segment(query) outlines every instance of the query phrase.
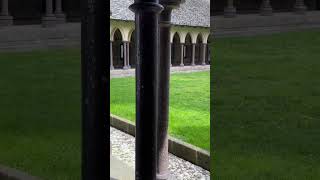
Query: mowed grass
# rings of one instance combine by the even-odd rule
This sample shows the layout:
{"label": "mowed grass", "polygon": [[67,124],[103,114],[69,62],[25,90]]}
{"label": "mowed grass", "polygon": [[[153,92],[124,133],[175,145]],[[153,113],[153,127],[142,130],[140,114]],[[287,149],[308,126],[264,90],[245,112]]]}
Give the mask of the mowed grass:
{"label": "mowed grass", "polygon": [[212,82],[212,99],[211,103],[213,111],[211,147],[212,163],[212,178],[216,180],[297,180],[320,180],[320,31],[308,31],[304,32],[285,33],[265,36],[215,39],[212,48],[213,59]]}
{"label": "mowed grass", "polygon": [[[0,164],[15,168],[44,179],[53,180],[60,180],[64,179],[71,180],[81,180],[81,110],[80,57],[80,50],[66,49],[64,50],[5,53],[0,53],[0,160]],[[170,133],[174,136],[203,148],[209,149],[209,72],[201,72],[203,73],[176,74],[171,78],[172,82],[170,117]],[[123,117],[133,120],[134,115],[134,78],[125,78],[112,80],[112,112],[116,109],[124,113]]]}
{"label": "mowed grass", "polygon": [[81,119],[80,92],[80,50],[58,50],[56,51],[47,51],[16,53],[0,53],[0,160],[0,164],[18,169],[39,177],[43,179],[54,180],[77,180],[81,179],[80,173],[81,161],[81,149],[80,145],[81,141],[80,126]]}
{"label": "mowed grass", "polygon": [[[170,81],[170,87],[169,130],[170,135],[189,143],[204,149],[209,150],[210,144],[210,71],[205,72],[181,73],[172,75]],[[110,107],[111,113],[135,122],[135,79],[131,77],[132,78],[115,78],[111,80],[111,101]]]}

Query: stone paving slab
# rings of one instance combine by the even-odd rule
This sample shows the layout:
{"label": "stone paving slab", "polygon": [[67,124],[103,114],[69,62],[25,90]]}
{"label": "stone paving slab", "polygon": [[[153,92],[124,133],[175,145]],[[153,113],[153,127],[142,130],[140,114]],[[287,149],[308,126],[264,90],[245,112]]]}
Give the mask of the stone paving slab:
{"label": "stone paving slab", "polygon": [[[110,137],[112,149],[112,155],[128,165],[129,167],[134,168],[135,160],[135,138],[132,136],[122,132],[114,128],[110,127]],[[169,153],[169,170],[172,176],[177,180],[210,180],[210,172],[202,168],[182,159],[175,156]]]}
{"label": "stone paving slab", "polygon": [[135,173],[133,168],[129,167],[129,166],[118,159],[112,156],[110,158],[110,179],[119,180],[135,180]]}
{"label": "stone paving slab", "polygon": [[[209,71],[210,69],[210,65],[197,65],[195,66],[174,66],[170,68],[170,72],[173,73],[187,73],[194,72],[205,71]],[[131,77],[135,76],[135,69],[129,69],[125,70],[121,69],[117,69],[115,70],[111,70],[110,73],[110,78],[116,78],[127,77]]]}

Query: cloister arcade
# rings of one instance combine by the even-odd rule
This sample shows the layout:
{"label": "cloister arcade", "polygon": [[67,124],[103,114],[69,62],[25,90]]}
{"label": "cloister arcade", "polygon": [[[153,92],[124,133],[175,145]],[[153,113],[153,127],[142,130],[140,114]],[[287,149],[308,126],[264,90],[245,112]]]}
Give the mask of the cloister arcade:
{"label": "cloister arcade", "polygon": [[273,12],[277,13],[278,12],[294,12],[299,14],[303,14],[308,11],[315,11],[320,10],[320,0],[220,0],[222,1],[215,0],[211,0],[211,14],[214,16],[219,15],[223,15],[226,17],[234,17],[238,14],[255,14],[268,15],[272,15]]}
{"label": "cloister arcade", "polygon": [[[171,32],[170,43],[171,41],[171,53],[170,51],[171,59],[171,66],[186,66],[205,65],[210,63],[209,58],[209,49],[208,44],[210,33],[210,29],[207,27],[185,26],[177,25],[173,25]],[[113,20],[112,18],[110,29],[110,69],[126,69],[135,68],[135,49],[134,45],[135,40],[134,31],[134,25],[132,21]]]}

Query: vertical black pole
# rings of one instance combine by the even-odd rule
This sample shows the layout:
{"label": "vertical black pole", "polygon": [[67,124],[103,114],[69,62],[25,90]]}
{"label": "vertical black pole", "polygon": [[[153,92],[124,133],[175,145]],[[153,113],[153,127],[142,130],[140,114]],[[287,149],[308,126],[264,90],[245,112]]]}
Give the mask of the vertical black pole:
{"label": "vertical black pole", "polygon": [[109,179],[110,175],[108,167],[110,146],[109,139],[109,113],[109,87],[110,65],[108,58],[109,39],[108,39],[107,35],[109,31],[108,27],[109,11],[106,0],[81,0],[82,12],[81,39],[81,44],[82,92],[82,180],[88,180]]}
{"label": "vertical black pole", "polygon": [[157,123],[157,99],[158,79],[159,39],[158,41],[159,29],[159,14],[163,8],[158,2],[158,0],[136,0],[129,8],[135,13],[136,39],[136,58],[137,62],[136,73],[136,168],[136,180],[156,180],[156,149],[157,145],[156,141]]}
{"label": "vertical black pole", "polygon": [[164,6],[164,10],[160,14],[160,50],[159,73],[159,91],[158,102],[159,104],[158,109],[159,113],[158,118],[158,124],[157,147],[157,180],[165,180],[169,178],[169,174],[168,167],[169,163],[168,152],[168,140],[169,108],[169,94],[170,72],[170,66],[171,62],[170,47],[171,49],[170,41],[171,17],[172,9],[177,7],[180,4],[181,0],[160,0],[160,4]]}

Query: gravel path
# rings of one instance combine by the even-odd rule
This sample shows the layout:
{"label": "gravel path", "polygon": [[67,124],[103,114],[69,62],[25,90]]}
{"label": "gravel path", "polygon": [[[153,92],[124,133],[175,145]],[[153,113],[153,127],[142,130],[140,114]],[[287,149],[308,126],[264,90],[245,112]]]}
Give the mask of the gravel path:
{"label": "gravel path", "polygon": [[[124,162],[131,167],[134,168],[135,153],[135,139],[134,137],[116,129],[111,127],[110,133],[112,149],[112,154],[115,158],[116,157]],[[169,154],[169,169],[171,173],[171,174],[175,176],[177,180],[209,180],[210,178],[210,172],[189,162],[175,156],[171,154]]]}
{"label": "gravel path", "polygon": [[[170,68],[170,72],[173,73],[177,73],[177,72],[181,73],[185,72],[186,73],[193,72],[206,71],[210,70],[210,65],[198,65],[194,66],[174,66]],[[125,70],[121,69],[117,69],[115,70],[111,70],[110,72],[110,76],[111,78],[115,78],[128,77],[135,76],[135,69],[131,69]]]}

